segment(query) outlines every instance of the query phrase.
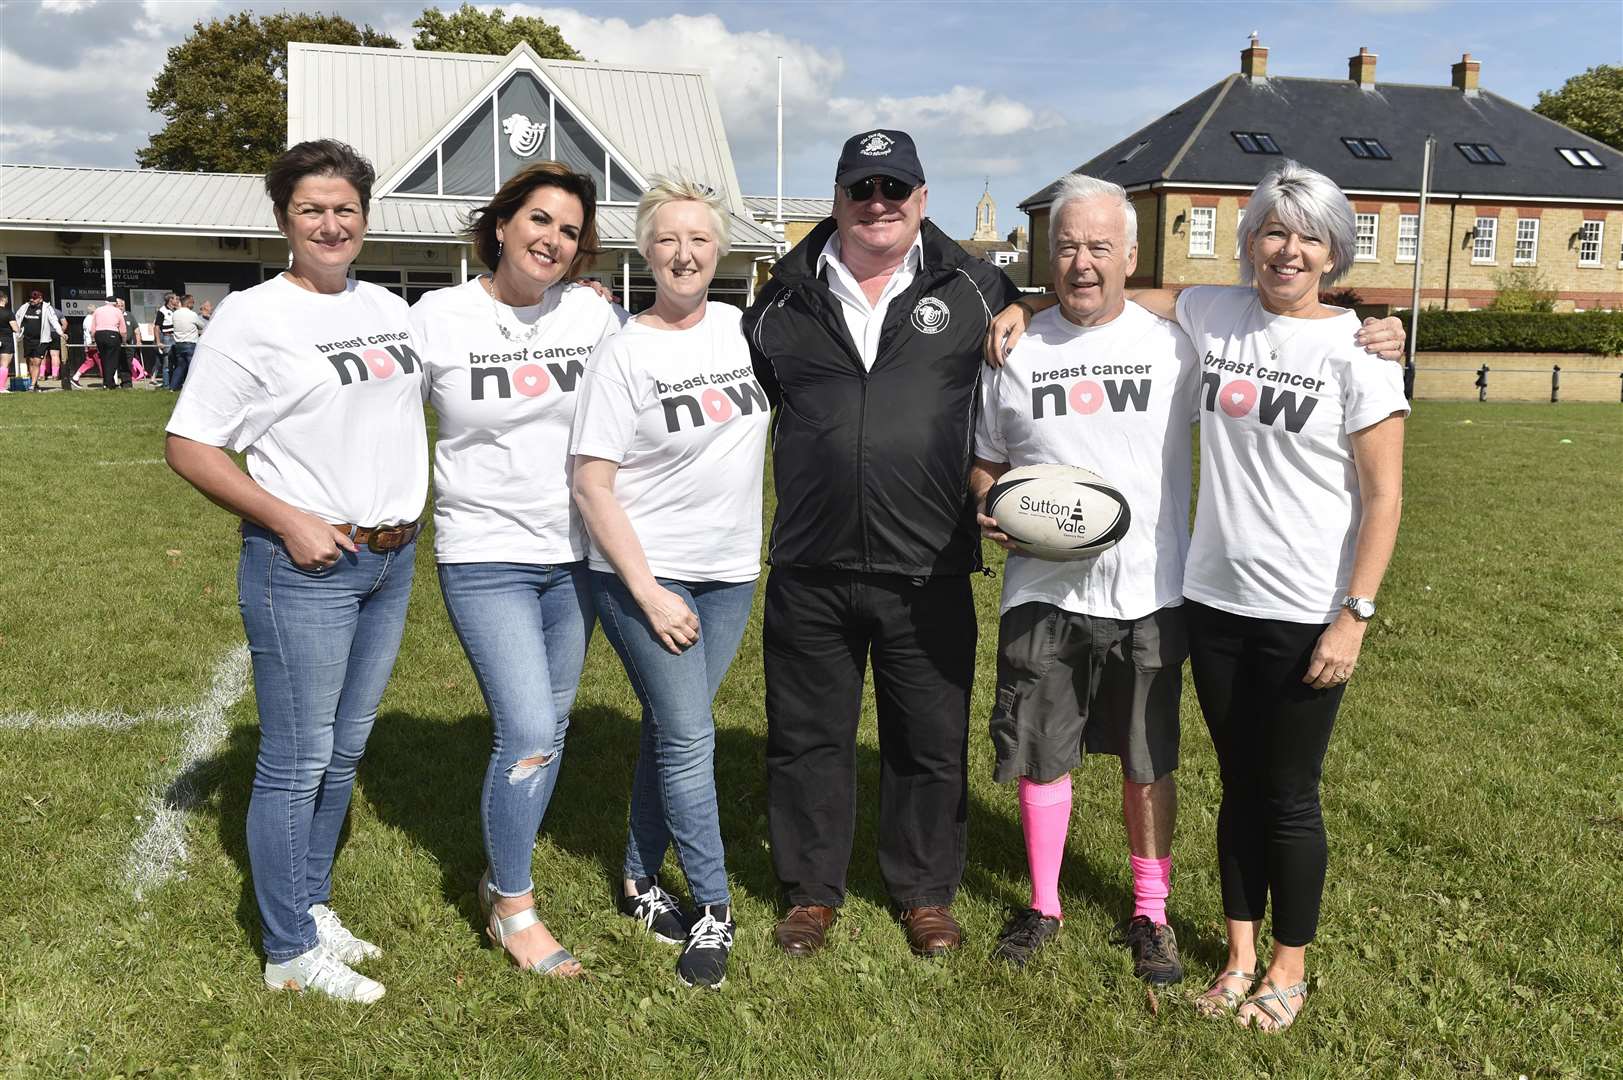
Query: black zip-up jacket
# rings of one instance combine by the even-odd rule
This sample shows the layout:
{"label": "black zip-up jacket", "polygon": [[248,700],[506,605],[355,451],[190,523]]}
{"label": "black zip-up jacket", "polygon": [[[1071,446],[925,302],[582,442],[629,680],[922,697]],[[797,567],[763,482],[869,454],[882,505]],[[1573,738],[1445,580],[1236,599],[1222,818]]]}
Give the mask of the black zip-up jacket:
{"label": "black zip-up jacket", "polygon": [[865,370],[837,298],[816,272],[818,259],[836,226],[828,218],[773,267],[772,279],[743,318],[756,374],[775,408],[772,445],[777,506],[768,554],[775,567],[842,569],[917,577],[968,574],[982,568],[980,542],[968,489],[984,336],[992,317],[1020,294],[1002,271],[969,255],[927,219],[921,224],[922,260],[915,280],[887,309],[872,370]]}

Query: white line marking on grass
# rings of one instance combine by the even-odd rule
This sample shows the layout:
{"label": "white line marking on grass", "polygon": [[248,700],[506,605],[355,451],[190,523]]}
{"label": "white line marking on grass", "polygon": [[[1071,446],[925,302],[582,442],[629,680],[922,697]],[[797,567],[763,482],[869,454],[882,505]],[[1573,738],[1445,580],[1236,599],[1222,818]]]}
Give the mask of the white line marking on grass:
{"label": "white line marking on grass", "polygon": [[161,465],[167,463],[161,458],[151,458],[147,459],[121,460],[103,460],[96,462],[97,467],[118,466],[140,466]]}
{"label": "white line marking on grass", "polygon": [[184,735],[175,776],[168,784],[155,787],[148,795],[144,809],[137,819],[148,823],[144,833],[134,841],[125,860],[122,876],[137,901],[185,872],[180,868],[188,856],[184,816],[203,800],[197,784],[229,730],[225,714],[242,698],[248,686],[250,667],[248,646],[240,644],[221,659],[214,671],[210,687],[198,704],[184,711],[192,718]]}

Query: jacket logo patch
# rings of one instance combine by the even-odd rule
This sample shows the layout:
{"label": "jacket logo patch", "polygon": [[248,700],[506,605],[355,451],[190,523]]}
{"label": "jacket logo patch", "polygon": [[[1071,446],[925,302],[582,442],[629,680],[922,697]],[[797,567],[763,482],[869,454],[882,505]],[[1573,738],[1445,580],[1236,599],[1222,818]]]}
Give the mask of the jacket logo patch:
{"label": "jacket logo patch", "polygon": [[919,332],[932,335],[940,332],[947,326],[950,319],[950,310],[944,302],[934,297],[924,297],[916,305],[911,315],[911,322]]}
{"label": "jacket logo patch", "polygon": [[859,151],[866,156],[887,156],[891,151],[894,139],[880,132],[875,132],[864,138]]}

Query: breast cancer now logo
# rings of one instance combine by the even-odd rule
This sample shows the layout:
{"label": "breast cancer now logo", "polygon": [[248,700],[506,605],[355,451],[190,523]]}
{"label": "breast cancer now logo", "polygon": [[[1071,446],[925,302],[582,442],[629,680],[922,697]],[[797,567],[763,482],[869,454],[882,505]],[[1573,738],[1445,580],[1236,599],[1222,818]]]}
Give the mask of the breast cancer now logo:
{"label": "breast cancer now logo", "polygon": [[1091,415],[1107,407],[1113,412],[1145,411],[1150,399],[1152,379],[1120,380],[1112,379],[1096,380],[1084,378],[1069,384],[1054,382],[1033,386],[1031,392],[1031,410],[1034,421],[1046,416]]}
{"label": "breast cancer now logo", "polygon": [[762,389],[752,380],[722,387],[705,389],[697,394],[678,394],[660,398],[668,434],[682,429],[685,418],[687,428],[694,429],[704,426],[707,422],[716,424],[725,423],[737,415],[750,415],[757,410],[769,411],[770,406]]}
{"label": "breast cancer now logo", "polygon": [[1224,383],[1220,372],[1206,371],[1202,374],[1202,408],[1208,412],[1220,411],[1232,419],[1241,419],[1254,414],[1258,422],[1267,426],[1282,424],[1291,434],[1300,433],[1316,407],[1318,398],[1310,395],[1298,395],[1296,391],[1265,384],[1260,387],[1248,378],[1233,378]]}
{"label": "breast cancer now logo", "polygon": [[342,387],[357,382],[364,383],[374,379],[385,380],[399,374],[413,374],[421,365],[420,356],[407,344],[384,344],[380,347],[363,348],[359,352],[342,348],[337,351],[328,351],[338,347],[333,345],[319,346],[337,372]]}

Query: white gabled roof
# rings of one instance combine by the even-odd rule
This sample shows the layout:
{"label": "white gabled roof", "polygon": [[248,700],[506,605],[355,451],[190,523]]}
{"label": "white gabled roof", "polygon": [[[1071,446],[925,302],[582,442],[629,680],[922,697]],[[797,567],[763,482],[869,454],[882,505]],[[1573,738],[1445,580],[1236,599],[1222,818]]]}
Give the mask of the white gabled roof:
{"label": "white gabled roof", "polygon": [[526,43],[501,56],[307,44],[289,43],[289,144],[325,136],[344,140],[372,160],[381,182],[415,158],[475,98],[489,93],[490,83],[518,57],[542,77],[643,177],[658,173],[682,173],[719,188],[739,216],[746,212],[718,104],[706,74],[694,70],[632,68],[621,65],[541,59]]}
{"label": "white gabled roof", "polygon": [[288,145],[320,138],[336,138],[356,148],[372,162],[380,179],[395,169],[478,89],[486,83],[505,59],[499,56],[414,51],[290,42],[288,48]]}
{"label": "white gabled roof", "polygon": [[[278,236],[272,206],[260,175],[29,165],[0,165],[0,228],[38,231],[55,230],[207,236]],[[465,215],[484,201],[393,196],[372,199],[368,240],[457,243]],[[619,249],[635,247],[635,209],[628,207],[601,207],[598,219],[600,243]],[[772,251],[776,242],[772,235],[742,216],[732,216],[732,245],[742,250]]]}

